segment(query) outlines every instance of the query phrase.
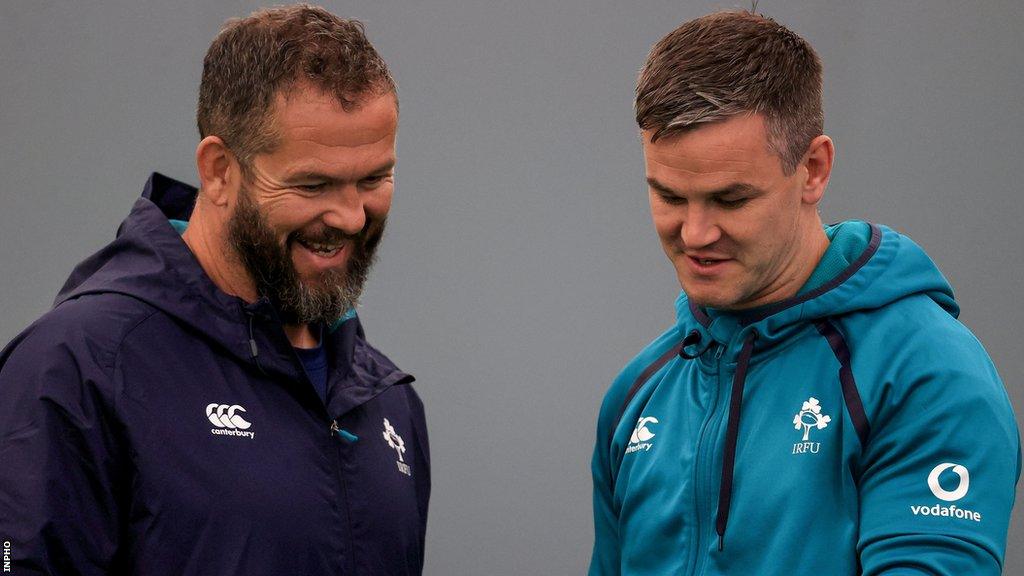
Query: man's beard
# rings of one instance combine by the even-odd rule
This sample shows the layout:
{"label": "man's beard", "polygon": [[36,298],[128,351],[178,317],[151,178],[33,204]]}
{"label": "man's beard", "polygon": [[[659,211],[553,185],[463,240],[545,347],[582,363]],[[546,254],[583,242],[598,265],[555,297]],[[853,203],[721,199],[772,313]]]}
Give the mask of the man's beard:
{"label": "man's beard", "polygon": [[[283,245],[279,243],[248,189],[244,187],[240,190],[238,204],[228,223],[228,239],[231,247],[254,281],[258,294],[269,299],[284,324],[305,324],[322,323],[329,326],[357,304],[384,230],[383,220],[370,232],[370,221],[359,234],[349,235],[337,229],[324,226],[296,231],[290,234]],[[331,269],[319,274],[315,283],[309,284],[300,277],[291,259],[291,247],[299,240],[308,243],[335,244],[343,240],[352,244],[352,250],[344,268]]]}

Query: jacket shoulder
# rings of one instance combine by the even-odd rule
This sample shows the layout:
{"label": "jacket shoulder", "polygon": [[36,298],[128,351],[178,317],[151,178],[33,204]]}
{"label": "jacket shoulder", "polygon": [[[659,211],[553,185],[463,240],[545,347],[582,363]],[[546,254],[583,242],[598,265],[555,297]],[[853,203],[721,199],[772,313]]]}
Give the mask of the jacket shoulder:
{"label": "jacket shoulder", "polygon": [[915,372],[932,372],[973,373],[986,380],[998,381],[992,361],[979,340],[966,326],[925,295],[915,295],[892,303],[876,310],[852,314],[841,319],[855,362],[866,368],[884,368],[900,381],[913,381]]}
{"label": "jacket shoulder", "polygon": [[924,414],[941,414],[950,422],[969,422],[991,419],[1003,423],[1008,434],[1015,434],[1014,418],[1009,397],[992,361],[982,344],[969,329],[926,296],[919,295],[900,300],[876,311],[852,314],[841,319],[840,323],[850,347],[853,374],[873,430],[884,429],[888,422],[914,411]]}
{"label": "jacket shoulder", "polygon": [[129,296],[113,293],[87,295],[62,302],[46,313],[10,342],[0,357],[0,364],[6,367],[9,362],[23,360],[32,362],[45,361],[55,361],[60,358],[75,359],[76,363],[89,361],[99,367],[110,370],[120,345],[132,329],[157,312],[156,308]]}
{"label": "jacket shoulder", "polygon": [[610,433],[610,428],[616,426],[618,418],[634,387],[638,380],[650,369],[682,340],[678,327],[673,326],[657,337],[631,359],[613,380],[604,397],[601,405],[598,422],[598,430],[607,429]]}

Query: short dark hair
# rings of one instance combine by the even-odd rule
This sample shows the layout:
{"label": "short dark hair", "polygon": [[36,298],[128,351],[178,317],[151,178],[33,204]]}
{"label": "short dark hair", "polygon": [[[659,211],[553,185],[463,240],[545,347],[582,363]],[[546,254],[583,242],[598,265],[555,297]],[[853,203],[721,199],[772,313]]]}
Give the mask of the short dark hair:
{"label": "short dark hair", "polygon": [[642,130],[653,130],[652,142],[661,137],[694,129],[705,123],[720,121],[742,114],[759,113],[765,117],[769,145],[780,158],[785,172],[792,173],[813,139],[823,133],[822,86],[822,66],[818,56],[808,42],[789,29],[764,16],[744,11],[714,13],[682,24],[654,45],[640,74],[636,91],[636,120]]}
{"label": "short dark hair", "polygon": [[362,23],[356,20],[339,18],[321,8],[304,4],[260,10],[245,18],[228,20],[209,48],[205,57],[197,109],[197,123],[201,139],[216,134],[235,153],[246,172],[251,158],[256,154],[270,151],[276,146],[278,137],[273,128],[272,118],[274,100],[279,93],[287,94],[298,82],[308,82],[327,93],[334,95],[345,110],[354,109],[369,96],[396,92],[396,87],[385,63],[366,37]]}

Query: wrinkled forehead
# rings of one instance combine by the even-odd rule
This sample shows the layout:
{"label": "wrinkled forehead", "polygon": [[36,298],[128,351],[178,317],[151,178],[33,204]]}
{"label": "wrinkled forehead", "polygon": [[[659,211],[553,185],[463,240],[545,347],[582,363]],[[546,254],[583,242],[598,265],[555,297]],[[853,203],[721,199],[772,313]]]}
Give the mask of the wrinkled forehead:
{"label": "wrinkled forehead", "polygon": [[359,96],[352,105],[343,105],[334,95],[306,85],[297,87],[276,97],[273,113],[277,133],[283,142],[313,140],[325,145],[355,147],[372,144],[396,132],[398,119],[397,103],[393,93],[369,93]]}
{"label": "wrinkled forehead", "polygon": [[395,163],[395,144],[398,116],[393,95],[387,94],[372,96],[347,109],[332,95],[316,90],[307,90],[279,99],[275,115],[276,146],[268,153],[259,155],[258,163],[282,177],[302,173],[319,175],[336,180],[357,180]]}

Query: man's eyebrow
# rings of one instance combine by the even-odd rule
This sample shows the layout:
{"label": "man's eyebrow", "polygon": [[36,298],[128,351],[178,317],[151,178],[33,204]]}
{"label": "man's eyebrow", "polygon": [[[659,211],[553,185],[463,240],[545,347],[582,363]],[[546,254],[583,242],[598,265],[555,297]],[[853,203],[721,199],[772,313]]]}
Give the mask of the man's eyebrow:
{"label": "man's eyebrow", "polygon": [[[333,182],[340,180],[335,176],[311,169],[300,169],[293,173],[289,173],[283,178],[286,182],[309,181],[320,181]],[[383,174],[392,170],[396,164],[396,160],[391,159],[368,172],[366,176],[375,176]]]}
{"label": "man's eyebrow", "polygon": [[[745,182],[736,182],[719,189],[701,194],[712,197],[729,195],[732,194],[737,195],[758,194],[764,191],[759,188]],[[646,180],[650,187],[662,193],[679,196],[685,196],[685,194],[666,185],[649,176]]]}
{"label": "man's eyebrow", "polygon": [[392,159],[385,162],[378,167],[368,173],[371,175],[379,175],[390,171],[394,168],[396,164],[396,160]]}

